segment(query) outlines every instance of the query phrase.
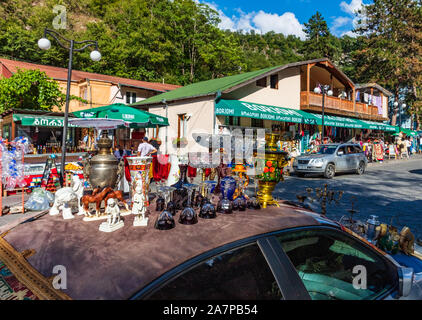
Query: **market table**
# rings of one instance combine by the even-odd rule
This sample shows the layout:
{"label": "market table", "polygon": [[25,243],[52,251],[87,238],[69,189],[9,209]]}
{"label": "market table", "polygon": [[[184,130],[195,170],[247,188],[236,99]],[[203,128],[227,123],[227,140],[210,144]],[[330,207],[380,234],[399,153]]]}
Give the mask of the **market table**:
{"label": "market table", "polygon": [[[113,233],[104,233],[97,230],[102,221],[92,222],[83,222],[80,215],[71,220],[63,220],[61,216],[51,216],[47,214],[35,220],[21,224],[0,237],[0,258],[19,279],[42,299],[128,299],[138,290],[165,272],[204,252],[231,242],[264,233],[301,226],[320,225],[311,215],[304,214],[303,209],[282,205],[281,208],[273,207],[260,210],[249,210],[228,215],[219,214],[216,219],[200,219],[196,225],[184,225],[177,223],[180,212],[175,215],[176,228],[164,231],[153,228],[159,212],[154,210],[150,213],[147,227],[133,227],[133,215],[123,217],[125,223],[124,227]],[[48,280],[54,277],[53,268],[58,265],[66,267],[67,289],[62,291],[54,290]],[[27,252],[26,259],[20,252]],[[150,208],[155,208],[154,200]],[[254,223],[248,223],[252,219]]]}

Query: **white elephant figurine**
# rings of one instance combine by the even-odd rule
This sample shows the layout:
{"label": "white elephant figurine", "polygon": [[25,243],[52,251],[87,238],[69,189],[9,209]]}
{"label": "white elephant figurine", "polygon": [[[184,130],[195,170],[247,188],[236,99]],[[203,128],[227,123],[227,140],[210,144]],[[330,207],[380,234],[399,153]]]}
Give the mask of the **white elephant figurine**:
{"label": "white elephant figurine", "polygon": [[77,195],[78,201],[78,215],[85,215],[85,213],[81,204],[81,198],[83,197],[84,189],[83,183],[80,179],[78,175],[74,175],[72,178],[72,186],[73,192]]}
{"label": "white elephant figurine", "polygon": [[60,214],[60,210],[61,210],[63,215],[63,219],[73,219],[74,217],[72,213],[72,209],[70,203],[71,202],[77,199],[78,199],[78,197],[71,187],[66,187],[58,190],[55,194],[55,198],[54,203],[52,207],[49,212],[50,215],[56,215]]}

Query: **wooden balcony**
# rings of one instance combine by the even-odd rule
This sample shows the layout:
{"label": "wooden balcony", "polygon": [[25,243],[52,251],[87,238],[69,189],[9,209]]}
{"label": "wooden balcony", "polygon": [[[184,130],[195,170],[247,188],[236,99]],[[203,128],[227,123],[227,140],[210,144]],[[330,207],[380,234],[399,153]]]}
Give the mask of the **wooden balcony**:
{"label": "wooden balcony", "polygon": [[[348,100],[329,96],[325,96],[325,105],[324,109],[325,113],[335,115],[349,117],[355,117],[363,119],[372,120],[376,120],[380,121],[389,120],[378,114],[378,108],[374,106]],[[301,93],[300,102],[301,110],[305,111],[322,112],[322,96],[323,95],[305,91]]]}

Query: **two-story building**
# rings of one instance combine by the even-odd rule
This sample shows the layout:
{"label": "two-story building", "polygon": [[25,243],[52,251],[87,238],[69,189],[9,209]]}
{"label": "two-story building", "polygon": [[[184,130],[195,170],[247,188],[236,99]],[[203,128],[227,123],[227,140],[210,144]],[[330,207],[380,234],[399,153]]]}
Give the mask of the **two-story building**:
{"label": "two-story building", "polygon": [[[263,128],[267,131],[280,132],[289,150],[296,149],[300,152],[306,149],[310,140],[315,139],[322,130],[322,111],[324,107],[324,115],[325,134],[333,140],[347,140],[358,134],[367,134],[369,130],[394,130],[382,122],[388,121],[388,97],[392,94],[377,85],[356,86],[349,78],[328,59],[317,59],[278,66],[232,76],[195,83],[148,99],[133,105],[168,118],[171,126],[162,133],[164,138],[168,136],[167,149],[171,146],[171,142],[175,138],[185,137],[193,143],[192,133],[230,132],[235,128]],[[323,103],[323,95],[315,92],[314,88],[328,85],[332,92],[331,96],[326,95]]]}
{"label": "two-story building", "polygon": [[[69,112],[71,112],[103,106],[116,103],[122,103],[129,104],[141,101],[177,88],[181,86],[169,84],[149,82],[130,79],[95,73],[73,70],[72,74],[70,94],[86,101],[71,100],[69,104]],[[13,139],[17,136],[24,135],[31,137],[39,137],[39,141],[33,141],[36,146],[46,147],[51,151],[60,149],[64,110],[54,107],[52,112],[48,112],[25,110],[9,110],[2,114],[2,129],[1,136],[8,139]],[[6,59],[0,59],[0,77],[11,77],[18,69],[27,70],[39,70],[45,72],[47,76],[58,82],[64,94],[67,87],[67,68],[62,68]],[[76,149],[78,141],[87,133],[70,126],[68,139],[71,149]]]}

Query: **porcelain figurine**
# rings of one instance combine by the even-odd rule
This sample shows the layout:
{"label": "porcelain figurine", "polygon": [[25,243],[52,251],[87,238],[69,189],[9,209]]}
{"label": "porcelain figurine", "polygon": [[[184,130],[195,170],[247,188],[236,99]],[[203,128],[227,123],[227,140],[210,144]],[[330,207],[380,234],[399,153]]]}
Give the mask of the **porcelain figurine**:
{"label": "porcelain figurine", "polygon": [[73,219],[74,217],[72,213],[72,208],[70,204],[70,202],[71,202],[78,199],[77,195],[76,194],[73,190],[73,189],[69,187],[65,187],[58,190],[55,194],[55,199],[52,207],[49,212],[50,215],[56,215],[60,214],[60,211],[62,211],[63,217],[63,219]]}
{"label": "porcelain figurine", "polygon": [[136,226],[147,226],[148,220],[149,219],[145,217],[145,214],[147,210],[146,202],[146,198],[141,185],[138,185],[135,189],[135,193],[133,196],[132,200],[133,204],[132,208],[132,212],[135,216],[134,222],[133,225]]}
{"label": "porcelain figurine", "polygon": [[81,200],[83,196],[84,190],[83,182],[80,179],[78,175],[74,175],[72,178],[72,188],[75,194],[77,195],[78,199],[78,215],[85,215]]}
{"label": "porcelain figurine", "polygon": [[124,223],[120,216],[120,210],[116,199],[112,198],[107,200],[107,207],[105,211],[105,213],[107,216],[107,222],[104,222],[100,225],[99,230],[105,232],[112,232],[117,230],[123,227]]}

